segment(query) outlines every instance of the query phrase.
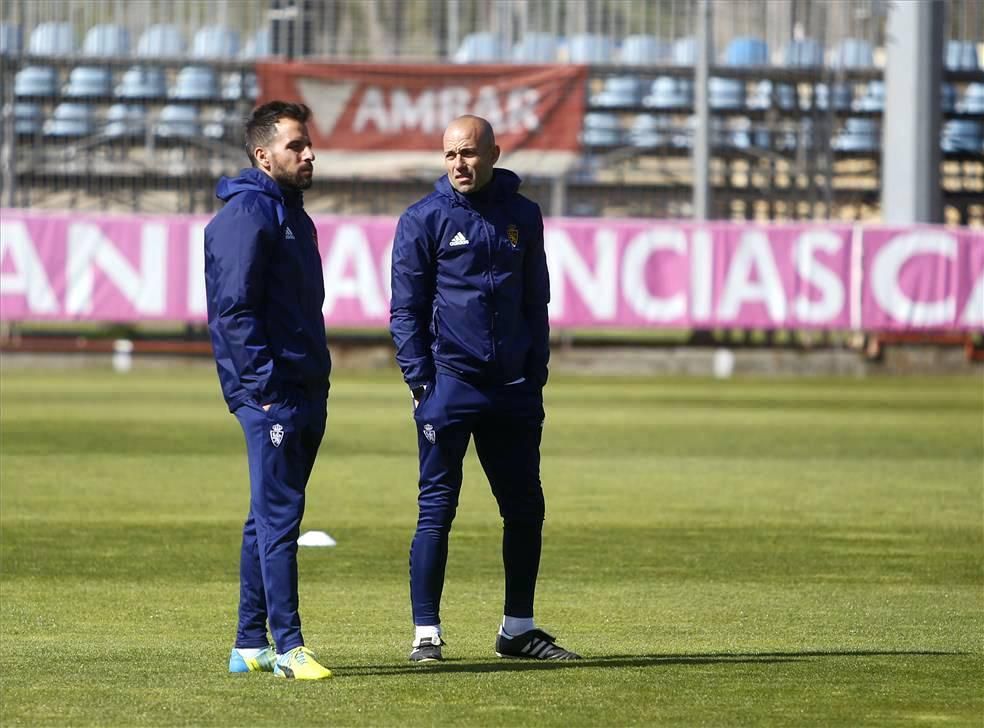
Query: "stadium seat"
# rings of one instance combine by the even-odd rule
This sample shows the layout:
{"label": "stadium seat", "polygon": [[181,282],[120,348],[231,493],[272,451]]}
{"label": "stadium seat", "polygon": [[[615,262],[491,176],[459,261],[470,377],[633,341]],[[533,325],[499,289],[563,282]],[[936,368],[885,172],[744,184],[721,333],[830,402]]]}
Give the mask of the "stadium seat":
{"label": "stadium seat", "polygon": [[868,41],[854,38],[846,38],[836,48],[831,65],[836,68],[869,68],[874,67],[874,55],[872,45]]}
{"label": "stadium seat", "polygon": [[238,136],[236,132],[240,129],[242,122],[238,115],[234,112],[221,109],[215,109],[207,114],[202,130],[203,136],[219,141],[224,140],[230,140]]}
{"label": "stadium seat", "polygon": [[506,50],[502,41],[498,36],[491,33],[474,33],[466,36],[452,58],[455,63],[486,63],[504,60],[507,56]]}
{"label": "stadium seat", "polygon": [[642,100],[642,105],[653,109],[667,109],[690,108],[693,103],[693,82],[689,79],[661,76],[653,80],[649,93]]}
{"label": "stadium seat", "polygon": [[879,80],[868,82],[864,95],[852,102],[852,109],[856,111],[881,112],[884,111],[885,93],[884,82]]}
{"label": "stadium seat", "polygon": [[514,45],[511,56],[514,62],[536,64],[557,62],[560,44],[556,36],[548,33],[527,33],[521,40]]}
{"label": "stadium seat", "polygon": [[164,69],[156,67],[132,66],[123,75],[115,90],[115,95],[120,98],[162,99],[167,97],[167,87]]}
{"label": "stadium seat", "polygon": [[790,84],[775,84],[769,80],[762,80],[753,87],[754,91],[747,101],[748,108],[765,110],[773,107],[784,110],[794,110],[798,104],[796,88]]}
{"label": "stadium seat", "polygon": [[16,103],[14,106],[14,131],[17,136],[37,136],[42,132],[43,116],[41,105],[30,103]]}
{"label": "stadium seat", "polygon": [[723,55],[723,60],[726,65],[742,67],[753,66],[769,66],[769,52],[767,43],[761,38],[746,36],[732,39],[728,44]]}
{"label": "stadium seat", "polygon": [[697,56],[697,40],[691,37],[687,37],[674,40],[672,51],[672,61],[675,65],[684,66],[691,66],[696,64]]}
{"label": "stadium seat", "polygon": [[646,149],[670,145],[673,128],[673,121],[671,117],[649,114],[638,114],[633,121],[628,134],[629,141],[634,147]]}
{"label": "stadium seat", "polygon": [[984,83],[975,82],[968,84],[962,97],[956,106],[957,111],[963,113],[984,114]]}
{"label": "stadium seat", "polygon": [[154,133],[157,138],[167,139],[197,138],[200,134],[199,115],[197,108],[185,105],[167,105],[162,108],[157,122],[154,127]]}
{"label": "stadium seat", "polygon": [[95,132],[95,116],[94,107],[88,104],[72,103],[59,103],[55,108],[51,118],[45,122],[43,130],[45,137],[60,138],[76,138],[88,136]]}
{"label": "stadium seat", "polygon": [[204,66],[186,66],[180,70],[169,93],[169,98],[176,99],[206,101],[217,99],[220,95],[218,76],[214,69]]}
{"label": "stadium seat", "polygon": [[822,46],[815,40],[811,38],[793,39],[783,50],[783,63],[788,67],[796,67],[800,68],[819,67],[823,65],[824,55]]}
{"label": "stadium seat", "polygon": [[667,62],[672,59],[672,46],[668,42],[651,35],[630,35],[623,39],[620,52],[620,59],[622,63],[632,65],[654,65]]}
{"label": "stadium seat", "polygon": [[196,58],[227,59],[233,59],[238,56],[240,44],[238,31],[219,25],[213,25],[201,28],[195,33],[192,44],[191,55]]}
{"label": "stadium seat", "polygon": [[614,45],[610,39],[604,36],[596,34],[580,34],[570,37],[568,44],[568,62],[580,64],[608,64],[614,62]]}
{"label": "stadium seat", "polygon": [[968,41],[951,40],[946,43],[944,54],[944,64],[946,69],[960,71],[976,71],[979,67],[979,63],[977,49],[975,43]]}
{"label": "stadium seat", "polygon": [[20,26],[10,23],[0,23],[0,56],[15,56],[20,55],[22,48],[22,34]]}
{"label": "stadium seat", "polygon": [[14,82],[15,96],[20,97],[29,97],[56,96],[58,92],[58,73],[55,68],[39,66],[27,66],[16,73]]}
{"label": "stadium seat", "polygon": [[638,76],[612,76],[605,79],[602,91],[592,96],[590,102],[592,106],[601,107],[613,107],[634,106],[640,103],[643,91],[643,82]]}
{"label": "stadium seat", "polygon": [[581,139],[583,144],[587,146],[612,146],[621,144],[623,140],[623,132],[620,121],[617,115],[610,113],[599,113],[594,112],[584,115]]}
{"label": "stadium seat", "polygon": [[128,56],[130,51],[129,32],[121,25],[105,24],[92,27],[87,33],[84,40],[82,53],[86,56],[102,57],[113,56]]}
{"label": "stadium seat", "polygon": [[826,84],[818,84],[814,87],[813,102],[816,108],[824,110],[831,108],[836,111],[844,111],[850,109],[853,101],[853,90],[848,84],[842,83],[834,83],[832,93]]}
{"label": "stadium seat", "polygon": [[878,151],[880,147],[880,132],[877,120],[869,118],[857,117],[848,117],[845,122],[844,126],[831,141],[830,145],[833,150],[845,152],[871,152]]}
{"label": "stadium seat", "polygon": [[251,72],[247,73],[234,72],[227,75],[223,81],[221,94],[223,99],[228,100],[237,100],[241,99],[256,100],[259,95],[259,89],[256,74]]}
{"label": "stadium seat", "polygon": [[185,52],[185,40],[180,30],[175,25],[158,24],[149,27],[143,33],[138,41],[136,53],[139,57],[157,58],[161,57],[168,58],[182,57]]}
{"label": "stadium seat", "polygon": [[941,147],[943,151],[954,153],[960,152],[974,154],[984,152],[984,124],[977,121],[960,119],[947,121],[944,125],[941,136]]}
{"label": "stadium seat", "polygon": [[147,113],[146,108],[140,105],[114,104],[106,111],[106,124],[104,128],[104,133],[107,137],[134,139],[142,139],[146,136]]}
{"label": "stadium seat", "polygon": [[265,27],[256,31],[245,43],[240,53],[240,58],[246,60],[261,59],[273,56],[273,50],[271,36],[269,28]]}
{"label": "stadium seat", "polygon": [[737,79],[715,77],[711,77],[708,82],[708,102],[711,109],[728,110],[742,109],[745,104],[745,82]]}
{"label": "stadium seat", "polygon": [[112,74],[108,68],[83,66],[72,69],[68,81],[61,91],[64,96],[72,98],[109,96],[112,92]]}
{"label": "stadium seat", "polygon": [[74,28],[70,23],[50,22],[44,22],[35,27],[30,36],[28,52],[30,55],[43,56],[56,56],[73,55],[76,49]]}

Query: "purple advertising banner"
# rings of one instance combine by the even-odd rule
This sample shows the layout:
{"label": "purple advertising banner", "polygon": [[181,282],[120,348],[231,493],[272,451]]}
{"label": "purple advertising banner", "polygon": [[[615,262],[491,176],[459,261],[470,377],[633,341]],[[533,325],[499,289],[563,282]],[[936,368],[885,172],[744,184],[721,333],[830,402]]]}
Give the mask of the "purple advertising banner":
{"label": "purple advertising banner", "polygon": [[[591,219],[553,219],[545,222],[545,243],[551,275],[551,323],[556,327],[698,328],[952,330],[984,330],[984,232],[936,227],[895,228],[842,225],[785,225],[707,224]],[[132,322],[159,320],[197,323],[205,320],[202,233],[208,217],[42,213],[8,209],[0,216],[0,319],[10,322],[32,320]],[[325,318],[331,327],[383,326],[388,321],[389,267],[395,219],[316,216],[326,289]]]}

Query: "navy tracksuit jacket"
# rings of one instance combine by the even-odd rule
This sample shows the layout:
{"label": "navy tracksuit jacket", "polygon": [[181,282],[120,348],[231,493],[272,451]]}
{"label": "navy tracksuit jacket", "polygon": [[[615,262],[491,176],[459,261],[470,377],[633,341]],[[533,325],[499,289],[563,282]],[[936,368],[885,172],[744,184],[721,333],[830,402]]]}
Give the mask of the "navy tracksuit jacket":
{"label": "navy tracksuit jacket", "polygon": [[508,170],[496,169],[490,182],[478,192],[463,196],[442,176],[432,193],[409,208],[398,221],[392,256],[391,332],[405,381],[412,387],[427,385],[428,389],[414,413],[418,434],[420,466],[418,523],[410,554],[411,601],[415,625],[438,625],[449,532],[455,515],[462,479],[462,461],[471,436],[504,520],[503,549],[506,582],[505,615],[531,618],[539,559],[544,505],[539,476],[539,447],[543,419],[542,388],[547,381],[549,280],[543,242],[543,222],[538,206],[518,193],[520,179]]}
{"label": "navy tracksuit jacket", "polygon": [[219,180],[216,195],[227,203],[205,229],[205,272],[209,329],[223,396],[242,426],[246,439],[250,480],[250,509],[243,531],[240,568],[240,600],[236,647],[266,647],[268,623],[278,652],[283,653],[303,644],[298,613],[296,543],[303,514],[305,489],[325,429],[330,367],[323,316],[324,284],[314,225],[303,209],[302,192],[283,188],[259,169],[245,169],[236,178]]}

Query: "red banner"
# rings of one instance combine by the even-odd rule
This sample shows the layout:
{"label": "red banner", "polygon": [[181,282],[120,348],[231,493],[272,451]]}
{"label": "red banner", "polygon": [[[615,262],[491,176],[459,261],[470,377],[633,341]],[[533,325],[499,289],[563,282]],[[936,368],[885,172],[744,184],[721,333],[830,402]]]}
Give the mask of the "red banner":
{"label": "red banner", "polygon": [[309,127],[315,149],[346,151],[439,153],[443,131],[451,120],[463,114],[473,114],[489,120],[504,153],[522,151],[578,153],[587,79],[587,67],[576,65],[527,66],[523,65],[420,65],[260,63],[256,67],[261,93],[260,104],[275,99],[304,102],[314,111]]}

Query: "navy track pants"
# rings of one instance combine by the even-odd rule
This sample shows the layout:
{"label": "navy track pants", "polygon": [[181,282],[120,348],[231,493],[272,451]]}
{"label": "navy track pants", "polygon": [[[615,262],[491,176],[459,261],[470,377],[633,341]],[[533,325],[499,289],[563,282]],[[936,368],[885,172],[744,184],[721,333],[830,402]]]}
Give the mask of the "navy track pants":
{"label": "navy track pants", "polygon": [[243,529],[240,568],[240,599],[236,646],[243,648],[267,646],[267,623],[279,654],[304,644],[298,610],[297,542],[305,504],[305,489],[325,431],[327,412],[327,401],[290,400],[272,405],[268,411],[253,403],[244,404],[234,412],[245,434],[250,478],[250,510]]}
{"label": "navy track pants", "polygon": [[540,478],[540,445],[544,415],[540,388],[524,381],[518,384],[480,387],[440,373],[414,413],[418,433],[419,467],[418,521],[410,552],[410,585],[412,612],[415,625],[435,625],[440,623],[440,606],[448,554],[448,541],[462,483],[462,464],[471,436],[503,519],[502,555],[505,574],[504,614],[516,617],[532,617],[535,588],[540,559],[544,501]]}

